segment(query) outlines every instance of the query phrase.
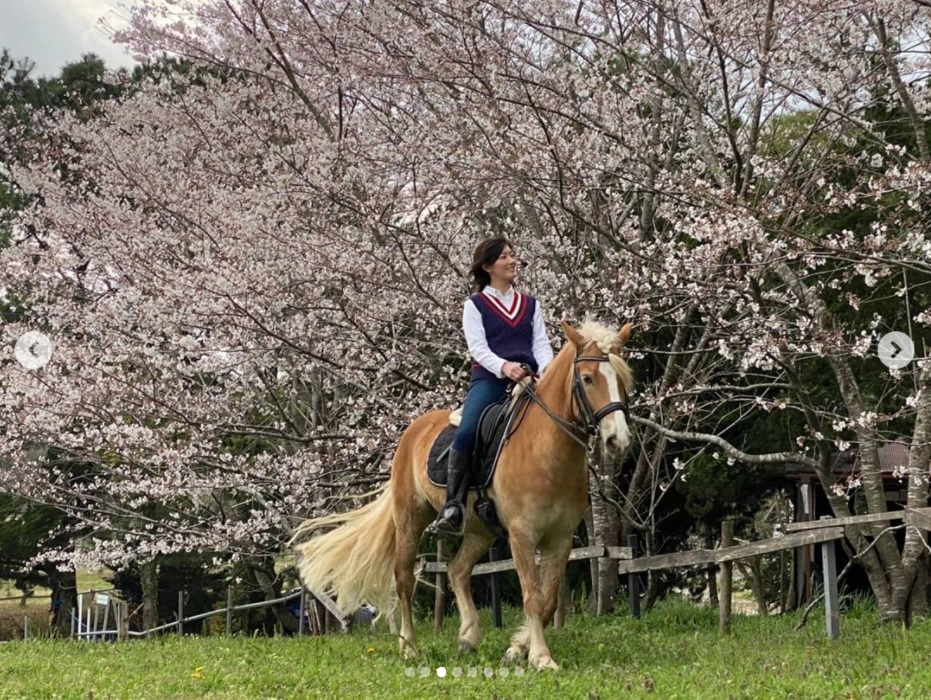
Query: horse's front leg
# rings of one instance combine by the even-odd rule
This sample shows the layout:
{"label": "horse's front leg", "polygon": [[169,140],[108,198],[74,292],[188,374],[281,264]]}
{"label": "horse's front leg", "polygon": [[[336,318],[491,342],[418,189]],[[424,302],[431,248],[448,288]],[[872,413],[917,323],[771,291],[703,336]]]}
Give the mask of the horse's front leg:
{"label": "horse's front leg", "polygon": [[566,567],[572,546],[572,535],[550,548],[541,548],[540,574],[544,597],[543,623],[544,627],[552,621],[559,606],[560,589],[564,581]]}
{"label": "horse's front leg", "polygon": [[558,666],[553,660],[546,644],[543,632],[546,603],[540,570],[535,561],[536,543],[522,531],[512,529],[510,533],[511,549],[521,584],[525,622],[512,637],[510,646],[505,656],[505,661],[514,662],[526,657],[531,665],[538,670],[549,669],[557,670]]}
{"label": "horse's front leg", "polygon": [[[478,561],[489,549],[494,539],[484,528],[467,522],[462,543],[448,567],[450,585],[455,595],[461,618],[458,649],[462,652],[475,651],[479,645],[482,637],[478,613],[473,600],[471,588],[471,577],[473,568]],[[476,527],[473,531],[470,527]]]}

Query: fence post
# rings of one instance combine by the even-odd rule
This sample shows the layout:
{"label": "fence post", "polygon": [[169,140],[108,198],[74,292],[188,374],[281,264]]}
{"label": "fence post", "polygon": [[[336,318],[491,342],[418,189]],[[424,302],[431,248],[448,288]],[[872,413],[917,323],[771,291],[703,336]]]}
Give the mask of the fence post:
{"label": "fence post", "polygon": [[300,637],[305,634],[305,624],[306,602],[306,590],[301,584],[299,599],[299,627],[298,631]]}
{"label": "fence post", "polygon": [[183,591],[178,591],[178,636],[183,638]]}
{"label": "fence post", "polygon": [[[733,566],[731,562],[724,562],[721,567],[722,575],[721,588],[719,594],[719,628],[722,633],[729,634],[731,630],[732,584],[732,570]],[[722,523],[720,548],[724,549],[733,546],[734,522],[727,520]]]}
{"label": "fence post", "polygon": [[[435,632],[439,632],[443,629],[445,608],[446,578],[446,574],[442,572],[437,572],[435,582],[434,619],[434,628]],[[444,561],[444,555],[443,538],[437,538],[437,550],[436,561],[439,563]]]}
{"label": "fence post", "polygon": [[24,641],[28,640],[29,628],[29,620],[28,616],[24,616]]}
{"label": "fence post", "polygon": [[[640,598],[640,580],[637,572],[630,572],[628,575],[628,582],[629,604],[632,619],[638,619],[641,617]],[[631,549],[632,557],[636,557],[638,545],[638,535],[632,534],[627,536],[627,545]]]}
{"label": "fence post", "polygon": [[[229,637],[232,633],[232,624],[233,602],[233,590],[231,584],[228,588],[226,615],[226,635]],[[303,604],[303,596],[302,598],[302,606]]]}
{"label": "fence post", "polygon": [[117,620],[117,641],[125,641],[128,637],[128,607],[125,601],[119,601],[116,608]]}
{"label": "fence post", "polygon": [[98,621],[99,607],[96,602],[96,591],[92,589],[89,597],[90,599],[93,612],[93,622],[91,626],[90,621],[90,615],[89,618],[89,628],[91,632],[89,639],[92,641],[98,641]]}
{"label": "fence post", "polygon": [[[491,591],[492,601],[493,623],[495,628],[502,628],[502,619],[500,593],[498,583],[498,575],[495,571],[491,573]],[[489,562],[493,562],[498,559],[497,552],[497,540],[493,544],[489,551]]]}
{"label": "fence post", "polygon": [[108,636],[107,634],[109,621],[110,601],[109,595],[108,593],[107,602],[104,608],[104,611],[102,627],[101,641],[108,641]]}
{"label": "fence post", "polygon": [[[822,543],[822,553],[824,593],[826,622],[826,630],[830,639],[837,639],[839,635],[839,602],[838,597],[835,541],[831,540]],[[823,516],[818,520],[832,520],[831,516]]]}

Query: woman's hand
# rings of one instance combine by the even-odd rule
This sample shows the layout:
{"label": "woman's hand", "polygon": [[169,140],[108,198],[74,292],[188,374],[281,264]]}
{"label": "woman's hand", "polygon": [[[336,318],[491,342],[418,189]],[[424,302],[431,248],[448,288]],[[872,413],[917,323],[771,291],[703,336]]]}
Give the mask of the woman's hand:
{"label": "woman's hand", "polygon": [[503,375],[515,382],[518,382],[529,374],[520,364],[512,362],[505,362],[502,368]]}

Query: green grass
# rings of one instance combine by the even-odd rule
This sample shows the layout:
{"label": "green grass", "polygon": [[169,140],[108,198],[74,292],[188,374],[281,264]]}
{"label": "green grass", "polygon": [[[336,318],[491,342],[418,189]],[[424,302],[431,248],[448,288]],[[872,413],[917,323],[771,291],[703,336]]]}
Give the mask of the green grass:
{"label": "green grass", "polygon": [[[487,615],[482,614],[487,635],[478,653],[463,657],[455,651],[456,619],[450,618],[442,635],[435,635],[428,620],[418,626],[421,655],[414,663],[401,659],[395,641],[384,627],[325,637],[279,638],[172,637],[115,644],[41,640],[0,644],[0,698],[80,698],[84,700],[110,698],[415,698],[715,698],[926,698],[931,682],[927,651],[931,646],[931,621],[921,621],[909,630],[880,624],[875,611],[859,609],[855,615],[841,618],[841,639],[832,641],[825,636],[823,617],[814,616],[802,630],[794,631],[798,616],[776,618],[734,617],[731,636],[719,635],[715,611],[667,602],[637,621],[624,616],[570,616],[563,631],[547,631],[550,645],[561,671],[500,675],[500,659],[519,616],[516,610],[505,610],[505,630],[489,628]],[[448,669],[447,678],[436,677],[439,665]],[[450,674],[457,665],[465,671],[458,679]],[[494,674],[484,677],[486,667]]]}

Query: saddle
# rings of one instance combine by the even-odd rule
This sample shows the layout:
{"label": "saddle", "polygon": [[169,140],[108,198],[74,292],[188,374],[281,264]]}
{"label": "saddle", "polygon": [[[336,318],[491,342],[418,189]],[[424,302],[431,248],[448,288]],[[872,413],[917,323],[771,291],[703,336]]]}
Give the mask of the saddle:
{"label": "saddle", "polygon": [[[509,396],[497,403],[488,406],[481,415],[474,445],[470,452],[469,491],[479,491],[479,499],[475,505],[476,512],[492,533],[501,536],[505,534],[494,511],[494,505],[484,492],[491,482],[503,447],[516,427],[517,419],[523,412],[523,408],[530,399],[529,392],[522,392],[516,396]],[[447,426],[436,438],[430,450],[427,463],[427,476],[432,484],[439,487],[446,487],[448,456],[457,429],[458,421]],[[450,421],[455,419],[454,413]]]}
{"label": "saddle", "polygon": [[[470,452],[469,487],[471,491],[489,484],[508,417],[505,410],[506,402],[500,402],[487,407],[481,416],[475,444]],[[451,423],[436,438],[429,453],[427,475],[433,485],[445,487],[447,480],[448,455],[458,427]]]}

